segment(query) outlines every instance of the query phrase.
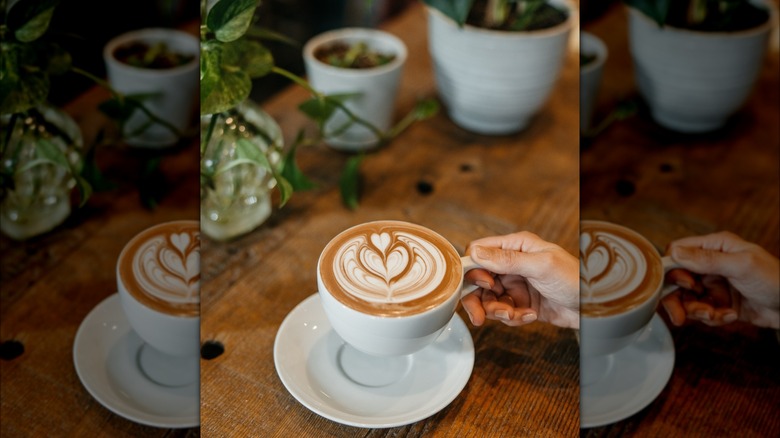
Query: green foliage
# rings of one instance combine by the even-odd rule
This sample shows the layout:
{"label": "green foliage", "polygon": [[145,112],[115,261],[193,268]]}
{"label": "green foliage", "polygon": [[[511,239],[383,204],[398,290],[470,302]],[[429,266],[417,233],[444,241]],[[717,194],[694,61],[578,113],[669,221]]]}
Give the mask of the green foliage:
{"label": "green foliage", "polygon": [[464,25],[474,2],[474,0],[424,0],[425,4],[438,10],[450,18],[461,26]]}
{"label": "green foliage", "polygon": [[[297,108],[318,125],[318,133],[312,138],[306,138],[301,130],[282,160],[279,169],[272,165],[262,152],[246,153],[241,157],[242,163],[251,163],[269,170],[275,179],[281,195],[281,205],[285,204],[295,191],[312,189],[316,186],[297,165],[295,157],[300,146],[315,144],[332,136],[338,135],[353,124],[361,124],[375,133],[377,145],[385,143],[399,134],[412,123],[433,116],[438,110],[438,103],[429,99],[422,102],[396,126],[385,133],[348,109],[345,103],[348,99],[356,97],[355,93],[326,95],[312,88],[306,79],[275,65],[272,53],[262,44],[263,40],[279,41],[290,44],[296,43],[282,34],[252,26],[253,16],[259,3],[255,0],[219,0],[207,11],[206,2],[202,0],[202,15],[206,16],[205,25],[201,26],[200,96],[201,100],[201,115],[215,115],[229,110],[247,99],[251,93],[252,81],[270,74],[281,75],[310,92],[311,98],[301,103]],[[357,208],[358,202],[359,166],[362,160],[362,155],[348,159],[339,181],[342,199],[348,208]],[[342,112],[349,118],[344,125],[331,132],[324,132],[325,123],[337,112]],[[201,178],[202,184],[212,184],[214,169],[202,172]],[[211,128],[201,143],[201,152],[211,139]]]}
{"label": "green foliage", "polygon": [[[649,17],[661,27],[670,26],[701,30],[724,31],[740,30],[761,22],[768,17],[768,13],[757,7],[749,0],[678,0],[674,1],[670,0],[622,0],[625,4],[638,10]],[[741,16],[746,21],[740,24],[736,18]],[[740,26],[734,29],[733,25]]]}
{"label": "green foliage", "polygon": [[426,5],[438,10],[462,27],[467,23],[486,28],[514,31],[527,31],[547,27],[552,23],[556,23],[565,18],[565,13],[550,4],[548,0],[488,0],[480,3],[473,0],[422,0]]}

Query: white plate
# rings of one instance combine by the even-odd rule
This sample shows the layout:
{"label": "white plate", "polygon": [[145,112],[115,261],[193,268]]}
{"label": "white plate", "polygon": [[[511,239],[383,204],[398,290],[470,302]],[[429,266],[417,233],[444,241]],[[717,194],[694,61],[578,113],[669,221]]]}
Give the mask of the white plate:
{"label": "white plate", "polygon": [[122,417],[141,424],[164,428],[183,428],[199,426],[199,385],[197,381],[189,385],[175,388],[158,385],[144,376],[137,364],[137,354],[143,342],[130,327],[122,310],[118,294],[113,294],[96,306],[82,322],[76,334],[73,351],[75,369],[84,387],[103,406]]}
{"label": "white plate", "polygon": [[[410,356],[376,361],[375,365],[396,376],[394,381],[377,382],[375,371],[364,362],[368,358],[352,349],[333,331],[321,305],[319,294],[314,293],[296,306],[287,316],[278,330],[274,347],[274,360],[277,373],[286,388],[299,402],[312,411],[335,422],[352,426],[374,428],[402,426],[424,419],[436,413],[451,403],[465,386],[472,372],[474,361],[474,348],[471,336],[466,326],[456,313],[442,334],[433,344]],[[342,363],[351,364],[347,372]]]}
{"label": "white plate", "polygon": [[661,392],[666,385],[673,371],[675,356],[674,344],[670,333],[660,316],[656,314],[643,334],[631,345],[608,357],[604,364],[605,376],[589,385],[582,387],[580,397],[581,427],[586,428],[607,425],[624,419],[640,411],[652,402]]}

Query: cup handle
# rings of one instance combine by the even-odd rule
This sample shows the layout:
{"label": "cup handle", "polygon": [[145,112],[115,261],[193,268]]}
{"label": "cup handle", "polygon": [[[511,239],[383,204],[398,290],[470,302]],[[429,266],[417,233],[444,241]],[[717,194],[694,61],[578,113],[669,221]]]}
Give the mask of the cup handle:
{"label": "cup handle", "polygon": [[[483,268],[478,264],[469,256],[462,256],[461,259],[463,270],[464,275],[469,271],[474,269]],[[464,283],[460,293],[460,297],[461,299],[475,290],[480,286],[470,283],[466,283],[464,279]]]}
{"label": "cup handle", "polygon": [[[664,275],[673,269],[682,268],[682,266],[671,258],[671,256],[664,256],[661,258],[664,271]],[[679,286],[672,284],[666,284],[662,287],[661,294],[661,299],[679,288]]]}

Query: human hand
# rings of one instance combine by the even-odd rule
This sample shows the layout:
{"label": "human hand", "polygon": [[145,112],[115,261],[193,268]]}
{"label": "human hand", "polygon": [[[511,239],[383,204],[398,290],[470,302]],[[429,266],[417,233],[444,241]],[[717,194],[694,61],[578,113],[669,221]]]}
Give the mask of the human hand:
{"label": "human hand", "polygon": [[478,285],[478,289],[462,299],[462,303],[474,326],[481,326],[486,319],[497,320],[509,326],[519,326],[538,320],[548,322],[561,327],[579,328],[579,264],[576,258],[558,246],[545,241],[533,233],[525,231],[507,235],[483,238],[471,242],[466,251],[476,263],[485,268],[468,271],[466,279]]}
{"label": "human hand", "polygon": [[780,328],[780,261],[758,245],[746,241],[731,232],[720,232],[702,236],[694,236],[676,240],[669,245],[667,252],[683,269],[672,270],[667,275],[667,281],[680,286],[678,290],[662,299],[662,304],[674,325],[682,325],[686,318],[700,321],[708,325],[719,326],[738,320],[746,321],[758,326]]}

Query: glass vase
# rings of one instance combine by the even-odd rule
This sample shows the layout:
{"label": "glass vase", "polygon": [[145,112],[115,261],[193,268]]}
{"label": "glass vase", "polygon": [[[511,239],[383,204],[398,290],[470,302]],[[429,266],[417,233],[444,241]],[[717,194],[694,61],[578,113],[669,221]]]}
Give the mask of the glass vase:
{"label": "glass vase", "polygon": [[201,173],[204,177],[201,184],[201,228],[203,233],[216,240],[225,241],[250,232],[263,223],[272,213],[271,193],[276,183],[270,171],[264,166],[245,160],[246,151],[240,151],[239,140],[245,140],[267,157],[269,165],[278,167],[282,158],[283,139],[280,127],[258,104],[247,100],[227,112],[218,114],[210,135],[209,130],[213,116],[204,116],[201,120],[201,139],[208,139],[201,152]]}
{"label": "glass vase", "polygon": [[80,128],[67,113],[49,104],[43,104],[24,113],[2,116],[2,144],[0,170],[2,174],[2,191],[0,195],[0,231],[15,240],[24,240],[50,231],[62,223],[71,213],[71,191],[76,183],[72,172],[80,172],[84,162],[83,140]]}

